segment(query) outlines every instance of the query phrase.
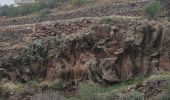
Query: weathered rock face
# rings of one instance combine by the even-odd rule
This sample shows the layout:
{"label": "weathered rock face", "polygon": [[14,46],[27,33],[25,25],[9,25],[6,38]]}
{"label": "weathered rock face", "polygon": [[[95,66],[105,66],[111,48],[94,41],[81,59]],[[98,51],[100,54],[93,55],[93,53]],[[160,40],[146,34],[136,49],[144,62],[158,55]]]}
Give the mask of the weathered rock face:
{"label": "weathered rock face", "polygon": [[[21,54],[16,57],[12,56],[6,60],[1,61],[1,79],[7,78],[11,80],[19,79],[23,81],[27,81],[36,78],[43,78],[49,80],[59,79],[63,81],[70,81],[74,80],[89,79],[101,83],[112,83],[124,81],[132,78],[140,74],[146,75],[159,72],[170,71],[170,36],[169,25],[165,25],[154,22],[141,21],[137,21],[125,20],[120,19],[108,24],[100,23],[99,20],[91,21],[93,20],[82,20],[79,24],[75,24],[64,25],[65,28],[63,30],[63,24],[58,24],[43,26],[38,25],[34,32],[32,36],[33,41],[30,45],[26,47]],[[71,26],[78,27],[74,29],[68,27]],[[81,29],[80,32],[76,30]],[[58,31],[61,33],[56,33]],[[64,24],[68,24],[68,22]],[[84,23],[82,27],[82,23]]]}

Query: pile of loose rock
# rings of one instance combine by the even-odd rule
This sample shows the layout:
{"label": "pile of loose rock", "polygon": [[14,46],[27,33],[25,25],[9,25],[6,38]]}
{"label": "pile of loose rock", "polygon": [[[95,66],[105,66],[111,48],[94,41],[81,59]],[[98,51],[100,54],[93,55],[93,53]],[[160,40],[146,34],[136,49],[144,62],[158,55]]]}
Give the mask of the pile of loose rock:
{"label": "pile of loose rock", "polygon": [[64,35],[68,35],[70,34],[77,33],[77,32],[86,28],[90,28],[91,25],[92,27],[93,21],[89,19],[81,19],[83,20],[69,22],[63,21],[64,22],[59,22],[48,25],[43,25],[37,24],[35,27],[35,31],[34,29],[35,33],[33,34],[31,35],[33,36],[37,36],[35,37],[39,36],[42,37],[49,36]]}
{"label": "pile of loose rock", "polygon": [[151,80],[153,81],[148,81],[145,83],[143,83],[145,84],[137,88],[137,90],[143,93],[145,97],[145,98],[149,98],[154,97],[161,93],[163,90],[166,84],[165,85],[165,80]]}

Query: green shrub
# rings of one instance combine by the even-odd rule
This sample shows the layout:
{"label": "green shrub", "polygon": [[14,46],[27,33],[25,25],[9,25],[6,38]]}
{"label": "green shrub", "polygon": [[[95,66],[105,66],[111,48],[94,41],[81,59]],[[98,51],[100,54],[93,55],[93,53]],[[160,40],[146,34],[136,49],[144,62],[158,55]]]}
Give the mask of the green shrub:
{"label": "green shrub", "polygon": [[30,60],[31,60],[35,61],[45,57],[46,55],[45,54],[45,50],[44,45],[45,43],[43,39],[35,39],[34,41],[29,44],[28,45],[26,49],[26,54]]}
{"label": "green shrub", "polygon": [[57,7],[57,6],[60,1],[61,0],[38,0],[38,4],[39,4],[41,9],[53,8]]}
{"label": "green shrub", "polygon": [[167,83],[166,88],[167,91],[170,95],[170,79],[167,79]]}
{"label": "green shrub", "polygon": [[89,1],[90,0],[72,0],[73,5],[78,6],[86,5]]}
{"label": "green shrub", "polygon": [[170,79],[168,79],[167,82],[166,88],[164,89],[166,89],[159,97],[160,100],[170,100]]}
{"label": "green shrub", "polygon": [[19,83],[15,84],[11,82],[12,83],[7,83],[3,84],[0,88],[1,88],[0,93],[0,97],[4,99],[2,100],[8,100],[10,96],[11,91],[12,92],[15,93],[17,96],[19,94],[23,87],[21,83]]}
{"label": "green shrub", "polygon": [[40,14],[41,17],[47,16],[50,12],[50,9],[45,9],[41,11]]}
{"label": "green shrub", "polygon": [[144,16],[149,17],[147,18],[152,18],[153,19],[157,17],[160,11],[160,6],[161,8],[160,3],[158,0],[151,0],[144,8]]}
{"label": "green shrub", "polygon": [[104,89],[102,87],[98,86],[95,84],[86,83],[82,83],[80,86],[80,96],[79,100],[105,100],[103,99],[105,98],[98,94]]}
{"label": "green shrub", "polygon": [[170,95],[169,94],[165,92],[166,93],[162,93],[157,99],[154,100],[170,100]]}
{"label": "green shrub", "polygon": [[110,95],[105,96],[105,99],[108,100],[118,100],[119,96],[118,94],[114,93],[113,93]]}
{"label": "green shrub", "polygon": [[47,91],[49,92],[45,92],[36,94],[29,99],[33,100],[65,100],[65,99],[60,93],[51,91]]}
{"label": "green shrub", "polygon": [[120,100],[144,100],[144,96],[142,96],[139,92],[133,91],[135,92],[131,92],[122,96],[121,98],[123,98]]}
{"label": "green shrub", "polygon": [[111,24],[115,22],[116,20],[116,18],[114,17],[106,17],[101,20],[102,23]]}
{"label": "green shrub", "polygon": [[53,90],[54,91],[62,91],[63,90],[63,86],[61,82],[54,80],[56,81],[52,81],[49,85],[49,89]]}
{"label": "green shrub", "polygon": [[170,17],[167,17],[167,21],[170,22]]}
{"label": "green shrub", "polygon": [[32,4],[22,5],[18,7],[10,6],[4,5],[6,6],[0,6],[0,16],[13,16],[24,15],[31,14],[37,12],[38,12],[45,9],[50,9],[48,8],[52,9],[58,6],[59,2],[63,2],[60,0],[38,0],[38,2]]}

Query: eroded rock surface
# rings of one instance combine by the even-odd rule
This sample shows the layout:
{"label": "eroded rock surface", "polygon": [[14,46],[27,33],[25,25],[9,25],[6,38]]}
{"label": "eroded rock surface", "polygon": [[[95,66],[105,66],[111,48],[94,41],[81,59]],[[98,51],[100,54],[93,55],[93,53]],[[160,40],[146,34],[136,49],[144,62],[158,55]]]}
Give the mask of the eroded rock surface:
{"label": "eroded rock surface", "polygon": [[[10,50],[16,50],[9,53],[1,53],[0,70],[1,83],[5,79],[8,81],[21,80],[23,83],[36,78],[42,78],[48,80],[54,80],[56,79],[64,81],[75,81],[84,79],[88,79],[102,84],[119,82],[128,80],[140,74],[147,75],[152,73],[156,73],[161,72],[170,71],[170,41],[169,31],[170,25],[161,23],[154,22],[150,22],[143,20],[139,20],[121,19],[117,19],[113,22],[109,24],[106,24],[97,19],[96,20],[84,19],[82,20],[71,21],[63,22],[53,22],[53,24],[36,25],[29,29],[30,31],[22,37],[22,35],[17,37],[21,38],[21,41],[7,44],[16,47]],[[15,49],[20,43],[24,44],[23,45],[20,51]],[[1,38],[7,37],[2,33],[0,33]],[[8,52],[2,48],[1,51]],[[22,32],[17,32],[18,34]],[[10,37],[13,39],[14,37]]]}

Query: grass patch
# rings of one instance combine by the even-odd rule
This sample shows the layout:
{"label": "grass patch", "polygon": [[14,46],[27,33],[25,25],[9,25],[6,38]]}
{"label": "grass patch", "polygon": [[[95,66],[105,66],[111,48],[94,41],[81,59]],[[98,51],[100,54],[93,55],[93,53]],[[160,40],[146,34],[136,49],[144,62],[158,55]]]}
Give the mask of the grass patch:
{"label": "grass patch", "polygon": [[167,21],[170,22],[170,17],[167,17]]}
{"label": "grass patch", "polygon": [[48,15],[48,13],[49,15],[51,11],[49,10],[51,9],[45,9],[39,12],[41,13],[39,15],[42,17],[44,17]]}
{"label": "grass patch", "polygon": [[144,96],[140,93],[136,91],[132,92],[125,94],[122,96],[121,95],[121,100],[144,100]]}
{"label": "grass patch", "polygon": [[155,80],[161,80],[159,79],[164,80],[169,80],[170,78],[170,73],[163,73],[165,74],[156,75],[152,75],[147,79],[146,80],[146,81]]}
{"label": "grass patch", "polygon": [[158,96],[158,99],[161,100],[170,100],[170,77],[166,80],[166,84],[165,91]]}
{"label": "grass patch", "polygon": [[16,7],[12,6],[13,5],[9,6],[5,5],[6,6],[0,6],[0,16],[11,16],[26,15],[31,14],[36,12],[40,12],[41,10],[48,9],[52,9],[58,7],[60,0],[37,0],[39,1],[31,4],[27,4]]}
{"label": "grass patch", "polygon": [[91,0],[71,0],[71,3],[75,6],[80,6],[88,4],[90,1]]}
{"label": "grass patch", "polygon": [[37,80],[33,80],[31,81],[30,81],[26,83],[22,84],[22,83],[17,81],[13,83],[7,83],[1,86],[0,88],[3,88],[0,91],[0,95],[1,93],[0,97],[4,98],[2,99],[4,100],[8,100],[10,96],[11,92],[12,93],[16,96],[18,100],[22,100],[24,97],[28,96],[32,96],[38,92],[38,93],[41,92],[47,91],[50,90],[48,91],[59,92],[57,91],[61,92],[63,90],[61,82],[57,81],[43,82],[45,81]]}
{"label": "grass patch", "polygon": [[2,86],[1,87],[0,95],[1,93],[0,97],[4,99],[2,100],[7,100],[10,96],[11,93],[15,93],[18,97],[18,95],[20,92],[21,90],[22,92],[23,85],[19,83],[15,84],[16,83],[7,83]]}
{"label": "grass patch", "polygon": [[107,24],[111,24],[115,22],[116,20],[116,18],[114,17],[105,17],[103,18],[102,18],[101,22]]}
{"label": "grass patch", "polygon": [[115,84],[111,86],[101,86],[98,84],[97,84],[90,82],[81,83],[79,93],[79,97],[76,97],[68,98],[68,100],[116,100],[116,94],[117,96],[116,92],[122,89],[124,89],[132,85],[138,84],[138,82],[141,82],[145,80],[145,77],[144,77],[140,76],[142,77],[137,77],[133,80],[129,80],[124,82]]}
{"label": "grass patch", "polygon": [[161,6],[160,1],[156,0],[151,0],[144,8],[144,16],[148,18],[154,19],[159,15]]}

